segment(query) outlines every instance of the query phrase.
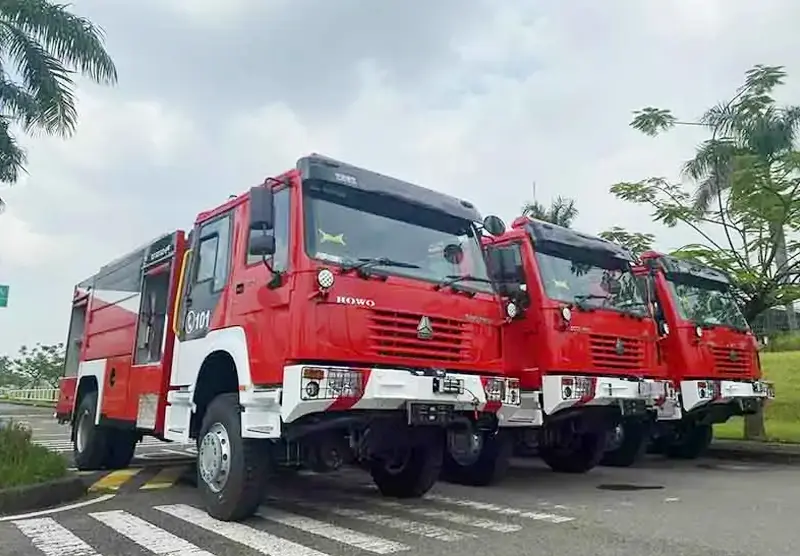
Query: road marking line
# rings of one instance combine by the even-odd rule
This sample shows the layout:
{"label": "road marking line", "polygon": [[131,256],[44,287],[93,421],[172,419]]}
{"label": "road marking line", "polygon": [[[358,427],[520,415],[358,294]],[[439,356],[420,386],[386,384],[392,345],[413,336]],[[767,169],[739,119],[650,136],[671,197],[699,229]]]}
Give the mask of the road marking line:
{"label": "road marking line", "polygon": [[171,466],[161,470],[150,480],[141,487],[140,490],[153,490],[169,488],[173,486],[188,470],[190,466]]}
{"label": "road marking line", "polygon": [[337,515],[397,530],[416,536],[421,536],[445,542],[454,542],[477,537],[473,534],[449,529],[428,523],[419,522],[377,512],[331,505],[327,503],[317,502],[313,503],[303,500],[282,497],[270,499],[278,501],[283,500],[301,507],[319,509],[324,506],[324,511]]}
{"label": "road marking line", "polygon": [[488,519],[458,513],[450,511],[431,508],[416,507],[409,504],[384,500],[374,500],[359,496],[359,497],[379,506],[389,508],[400,510],[432,519],[440,519],[454,523],[493,531],[503,533],[510,533],[520,531],[523,527],[517,524],[503,523]]}
{"label": "road marking line", "polygon": [[143,548],[157,555],[182,556],[214,556],[213,554],[200,548],[186,540],[164,530],[142,519],[121,510],[91,513],[88,515],[126,537]]}
{"label": "road marking line", "polygon": [[437,502],[480,510],[493,512],[501,515],[522,517],[539,521],[544,521],[559,524],[574,521],[573,517],[562,516],[555,514],[520,509],[502,506],[494,504],[462,499],[458,499],[446,496],[431,494],[427,494],[425,499]]}
{"label": "road marking line", "polygon": [[117,490],[128,481],[142,470],[142,468],[127,468],[111,472],[93,484],[88,490],[91,492],[106,490]]}
{"label": "road marking line", "polygon": [[184,504],[156,506],[155,509],[211,532],[248,547],[261,553],[273,556],[329,556],[324,553],[294,542],[275,536],[240,523],[219,521],[209,516],[206,512]]}
{"label": "road marking line", "polygon": [[115,497],[115,494],[105,494],[91,499],[54,508],[22,514],[0,517],[0,522],[10,521],[35,517],[42,516],[83,507],[105,501]]}
{"label": "road marking line", "polygon": [[379,554],[388,554],[411,549],[410,547],[401,543],[366,534],[347,528],[328,523],[304,516],[294,514],[273,508],[262,507],[257,511],[257,515],[263,518],[316,535],[367,551]]}
{"label": "road marking line", "polygon": [[51,518],[36,518],[13,522],[20,532],[30,539],[33,545],[46,556],[101,556],[92,547]]}

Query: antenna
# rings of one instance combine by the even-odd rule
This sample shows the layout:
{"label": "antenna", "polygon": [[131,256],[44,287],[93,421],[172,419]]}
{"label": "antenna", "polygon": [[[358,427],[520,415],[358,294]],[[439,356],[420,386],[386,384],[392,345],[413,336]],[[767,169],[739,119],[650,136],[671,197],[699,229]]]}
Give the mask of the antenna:
{"label": "antenna", "polygon": [[537,201],[537,189],[536,180],[532,181],[532,199],[534,203]]}

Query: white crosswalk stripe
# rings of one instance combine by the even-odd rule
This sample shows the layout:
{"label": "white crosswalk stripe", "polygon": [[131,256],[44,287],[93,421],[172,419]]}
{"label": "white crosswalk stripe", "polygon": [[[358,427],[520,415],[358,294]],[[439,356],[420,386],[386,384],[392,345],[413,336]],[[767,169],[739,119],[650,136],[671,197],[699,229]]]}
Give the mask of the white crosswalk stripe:
{"label": "white crosswalk stripe", "polygon": [[[44,447],[56,452],[64,453],[73,451],[73,443],[68,434],[64,435],[42,435],[40,436],[34,435],[32,439],[33,443]],[[191,453],[197,450],[194,445],[190,444],[185,445],[166,442],[160,440],[152,437],[145,437],[137,446],[137,448],[144,447],[157,447]]]}
{"label": "white crosswalk stripe", "polygon": [[[483,535],[517,533],[534,521],[548,527],[571,521],[571,517],[432,494],[423,499],[396,501],[359,494],[343,493],[330,498],[316,499],[310,497],[269,497],[253,518],[242,523],[224,522],[213,519],[202,509],[186,504],[158,505],[146,510],[147,516],[137,515],[130,508],[88,513],[89,524],[78,525],[80,532],[71,531],[58,521],[59,516],[22,519],[9,522],[30,541],[34,549],[45,556],[93,556],[112,555],[121,551],[120,540],[133,543],[148,553],[160,556],[214,556],[214,552],[235,553],[245,548],[270,556],[344,556],[360,552],[384,555],[401,554],[415,548],[429,549],[425,542],[464,542],[477,537],[474,529],[484,529]],[[209,535],[223,538],[215,541],[212,550],[200,546]],[[86,536],[92,522],[104,531]],[[284,537],[290,530],[296,531],[291,540]],[[192,534],[192,528],[204,531],[204,535]],[[407,519],[408,515],[425,518],[418,521]],[[229,542],[239,547],[220,548]],[[73,514],[69,523],[81,522]],[[5,536],[2,527],[9,525],[0,524],[0,536]],[[342,548],[336,551],[329,548],[332,544]],[[331,516],[336,523],[327,520],[322,516]],[[316,543],[326,543],[324,549]],[[360,531],[369,526],[370,532]],[[503,516],[503,520],[490,518]]]}

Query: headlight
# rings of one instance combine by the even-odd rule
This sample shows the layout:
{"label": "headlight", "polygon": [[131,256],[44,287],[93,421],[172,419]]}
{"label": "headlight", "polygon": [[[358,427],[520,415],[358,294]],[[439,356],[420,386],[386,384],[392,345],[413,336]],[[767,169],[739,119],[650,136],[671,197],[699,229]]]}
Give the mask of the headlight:
{"label": "headlight", "polygon": [[571,319],[572,314],[570,308],[566,306],[562,308],[561,312],[562,318],[566,321],[570,321]]}
{"label": "headlight", "polygon": [[702,337],[703,335],[703,331],[701,327],[699,326],[698,325],[695,329],[695,333],[698,338]]}
{"label": "headlight", "polygon": [[509,319],[513,319],[518,315],[519,311],[519,310],[516,304],[512,302],[509,302],[506,306],[506,314]]}
{"label": "headlight", "polygon": [[328,289],[332,287],[334,283],[335,279],[333,272],[327,268],[323,268],[318,271],[317,276],[317,283],[321,289]]}

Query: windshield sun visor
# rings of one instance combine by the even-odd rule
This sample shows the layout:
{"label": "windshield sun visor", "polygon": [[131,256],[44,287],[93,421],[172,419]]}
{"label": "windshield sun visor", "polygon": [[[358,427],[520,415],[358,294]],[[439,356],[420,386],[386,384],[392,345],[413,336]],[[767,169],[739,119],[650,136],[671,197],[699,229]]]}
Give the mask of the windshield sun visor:
{"label": "windshield sun visor", "polygon": [[301,175],[301,180],[316,180],[342,184],[360,190],[386,196],[391,196],[413,204],[444,212],[458,218],[474,222],[482,222],[482,217],[479,211],[469,202],[441,193],[378,173],[363,169],[317,154],[312,154],[298,160],[296,166]]}

